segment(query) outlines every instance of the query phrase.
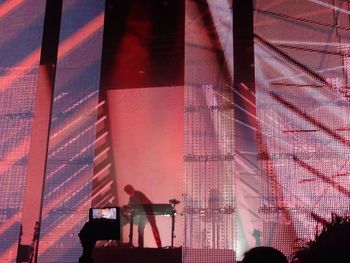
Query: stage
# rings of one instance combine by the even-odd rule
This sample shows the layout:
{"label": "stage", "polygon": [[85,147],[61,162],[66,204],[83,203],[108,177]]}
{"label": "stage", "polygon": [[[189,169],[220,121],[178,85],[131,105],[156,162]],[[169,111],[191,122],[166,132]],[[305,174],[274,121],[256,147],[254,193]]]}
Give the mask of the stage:
{"label": "stage", "polygon": [[[299,240],[310,240],[333,215],[348,216],[350,199],[350,1],[230,0],[226,1],[166,0],[36,0],[31,1],[9,0],[0,3],[0,262],[76,263],[84,251],[90,258],[93,250],[95,262],[230,263],[243,258],[245,252],[254,247],[269,246],[279,249],[289,258],[300,245]],[[92,227],[80,234],[84,225],[94,219],[111,219],[116,221],[109,227]],[[139,249],[104,245],[96,240],[117,240],[145,247]],[[116,210],[126,208],[118,218]]]}
{"label": "stage", "polygon": [[96,247],[93,251],[93,257],[94,263],[108,263],[117,262],[140,263],[148,262],[157,263],[165,263],[163,262],[172,263],[182,263],[182,249],[180,248],[123,248],[115,246],[107,246],[105,247]]}
{"label": "stage", "polygon": [[[182,263],[182,253],[183,251],[181,247],[173,248],[126,248],[115,246],[107,246],[103,247],[95,247],[93,251],[93,257],[94,263],[112,263],[116,262],[121,263],[165,263]],[[232,250],[216,249],[205,249],[207,250],[199,249],[195,250],[191,249],[191,259],[187,259],[186,262],[190,263],[194,263],[197,261],[191,261],[197,258],[192,255],[197,254],[199,258],[202,253],[207,255],[205,263],[217,263],[217,255],[227,255],[227,263],[235,262],[232,256]]]}

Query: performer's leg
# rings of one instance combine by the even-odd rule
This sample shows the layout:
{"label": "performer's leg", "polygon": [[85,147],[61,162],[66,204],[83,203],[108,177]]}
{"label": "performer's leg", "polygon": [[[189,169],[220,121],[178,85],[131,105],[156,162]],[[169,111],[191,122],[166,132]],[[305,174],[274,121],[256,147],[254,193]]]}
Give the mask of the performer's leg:
{"label": "performer's leg", "polygon": [[156,243],[158,248],[161,248],[162,246],[160,236],[157,225],[156,224],[155,217],[153,215],[149,215],[148,218],[148,220],[150,223],[155,240]]}
{"label": "performer's leg", "polygon": [[143,248],[144,246],[144,231],[146,223],[145,221],[141,221],[141,219],[138,225],[138,246],[139,248]]}
{"label": "performer's leg", "polygon": [[121,239],[117,240],[117,245],[122,245],[123,243],[123,229],[125,225],[128,225],[130,220],[121,213],[120,216],[120,238]]}

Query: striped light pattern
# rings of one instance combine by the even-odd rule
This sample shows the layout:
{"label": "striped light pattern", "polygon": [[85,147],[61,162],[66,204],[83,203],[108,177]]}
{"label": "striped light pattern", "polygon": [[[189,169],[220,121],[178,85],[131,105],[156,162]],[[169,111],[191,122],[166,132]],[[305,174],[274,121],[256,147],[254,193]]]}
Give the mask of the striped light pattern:
{"label": "striped light pattern", "polygon": [[262,244],[277,247],[288,255],[293,251],[297,239],[312,238],[315,233],[317,224],[329,220],[332,212],[343,215],[348,212],[350,194],[349,167],[350,142],[349,99],[348,87],[349,83],[349,3],[342,1],[266,1],[256,1],[255,12],[255,54],[257,114],[259,123],[259,157],[261,184],[261,203],[260,212],[263,223]]}
{"label": "striped light pattern", "polygon": [[[61,22],[60,37],[54,94],[54,98],[51,121],[50,136],[42,208],[40,238],[38,252],[38,262],[77,262],[82,253],[82,249],[78,236],[79,231],[88,219],[88,212],[91,202],[94,149],[95,142],[99,87],[104,11],[104,1],[83,1],[63,1],[63,10]],[[68,4],[71,8],[65,8]]]}
{"label": "striped light pattern", "polygon": [[[40,50],[44,18],[45,1],[34,1],[30,3],[22,1],[3,1],[0,5],[0,103],[0,195],[0,262],[15,262],[17,254],[17,247],[21,232],[21,223],[24,193],[26,184],[29,149],[34,110],[36,90],[38,80],[39,68]],[[23,17],[20,23],[18,17]]]}

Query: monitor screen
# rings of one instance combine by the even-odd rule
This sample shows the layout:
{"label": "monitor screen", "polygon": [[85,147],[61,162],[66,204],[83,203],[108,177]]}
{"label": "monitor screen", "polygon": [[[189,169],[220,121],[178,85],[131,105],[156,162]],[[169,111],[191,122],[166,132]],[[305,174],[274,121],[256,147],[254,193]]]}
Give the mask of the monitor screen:
{"label": "monitor screen", "polygon": [[104,207],[100,208],[91,208],[90,211],[90,219],[106,219],[117,220],[118,218],[117,207]]}

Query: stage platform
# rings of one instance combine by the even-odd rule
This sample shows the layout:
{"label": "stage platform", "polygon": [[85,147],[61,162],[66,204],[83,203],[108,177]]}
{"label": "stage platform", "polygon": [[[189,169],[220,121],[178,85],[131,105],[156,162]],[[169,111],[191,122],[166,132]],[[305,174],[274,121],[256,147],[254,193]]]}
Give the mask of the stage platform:
{"label": "stage platform", "polygon": [[[114,246],[108,246],[104,247],[95,247],[93,251],[93,257],[94,263],[161,263],[182,263],[182,248],[130,248]],[[232,255],[232,251],[228,250],[212,250],[209,254],[207,250],[206,262],[211,263],[217,263],[216,258],[220,255],[221,260],[223,255],[226,255],[227,263],[232,263],[235,261],[228,255]],[[199,263],[194,261],[192,262],[190,261],[197,258],[192,254],[191,259],[187,259],[187,262],[193,263]],[[193,250],[192,253],[195,252],[201,254],[204,252],[198,249],[197,251]]]}
{"label": "stage platform", "polygon": [[182,263],[182,249],[180,248],[121,248],[114,246],[107,246],[105,247],[98,247],[94,248],[93,253],[93,257],[94,263],[116,263],[114,262],[123,263]]}

